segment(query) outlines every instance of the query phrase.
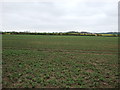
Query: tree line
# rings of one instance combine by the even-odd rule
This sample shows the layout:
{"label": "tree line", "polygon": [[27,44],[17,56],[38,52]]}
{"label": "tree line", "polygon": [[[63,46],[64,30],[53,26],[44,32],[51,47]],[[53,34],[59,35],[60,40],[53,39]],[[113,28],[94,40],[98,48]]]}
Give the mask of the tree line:
{"label": "tree line", "polygon": [[64,32],[59,32],[55,33],[55,32],[50,33],[44,32],[43,33],[37,32],[2,32],[3,36],[4,34],[7,35],[66,35],[79,36],[114,36],[115,37],[119,35],[117,34],[104,34],[94,33],[80,32],[82,33],[78,32],[68,32],[62,33]]}

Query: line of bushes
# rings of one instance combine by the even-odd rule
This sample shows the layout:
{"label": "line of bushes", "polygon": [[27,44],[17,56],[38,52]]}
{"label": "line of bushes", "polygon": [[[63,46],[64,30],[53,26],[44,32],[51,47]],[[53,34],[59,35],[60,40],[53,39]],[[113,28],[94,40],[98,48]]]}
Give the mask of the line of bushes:
{"label": "line of bushes", "polygon": [[115,37],[120,36],[117,34],[101,34],[87,33],[41,33],[33,32],[35,33],[29,32],[2,32],[2,34],[9,35],[66,35],[79,36],[102,36]]}

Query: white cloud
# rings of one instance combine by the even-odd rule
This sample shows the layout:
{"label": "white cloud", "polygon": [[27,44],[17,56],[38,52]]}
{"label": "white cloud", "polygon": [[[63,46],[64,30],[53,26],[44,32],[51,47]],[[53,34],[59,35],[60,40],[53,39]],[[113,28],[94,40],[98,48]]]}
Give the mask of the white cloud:
{"label": "white cloud", "polygon": [[5,30],[19,30],[17,31],[23,30],[34,31],[45,32],[58,32],[72,30],[77,30],[79,31],[84,30],[92,32],[100,32],[117,31],[117,18],[118,20],[117,14],[118,16],[117,9],[117,0],[74,0],[61,0],[62,1],[58,0],[60,2],[49,2],[51,1],[45,2],[37,2],[39,1],[32,3],[34,2],[8,2],[0,3],[1,6],[2,4],[2,15],[1,17],[3,22],[0,22]]}

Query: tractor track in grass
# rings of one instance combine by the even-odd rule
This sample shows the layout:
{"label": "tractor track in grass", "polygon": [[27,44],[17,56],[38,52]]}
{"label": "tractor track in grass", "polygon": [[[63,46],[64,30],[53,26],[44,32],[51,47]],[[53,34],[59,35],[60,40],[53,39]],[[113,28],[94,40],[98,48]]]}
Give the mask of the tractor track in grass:
{"label": "tractor track in grass", "polygon": [[[50,51],[49,50],[47,51],[47,50],[40,50],[40,51],[45,51],[45,52],[64,52],[65,54],[69,54],[69,53],[79,53],[79,54],[95,54],[95,55],[116,55],[116,53],[113,54],[113,53],[96,53],[96,52],[86,52],[85,50],[84,52],[81,51],[80,52],[75,52],[75,51]],[[38,50],[39,51],[39,50]]]}
{"label": "tractor track in grass", "polygon": [[[89,54],[102,55],[116,55],[120,52],[109,50],[77,50],[71,49],[67,50],[59,49],[42,49],[28,48],[16,48],[6,47],[8,48],[3,48],[3,50],[6,49],[19,50],[29,50],[33,51],[31,50],[36,51],[50,52],[62,52],[66,54],[69,53],[74,53],[85,54]],[[111,53],[110,54],[110,52],[111,52]]]}

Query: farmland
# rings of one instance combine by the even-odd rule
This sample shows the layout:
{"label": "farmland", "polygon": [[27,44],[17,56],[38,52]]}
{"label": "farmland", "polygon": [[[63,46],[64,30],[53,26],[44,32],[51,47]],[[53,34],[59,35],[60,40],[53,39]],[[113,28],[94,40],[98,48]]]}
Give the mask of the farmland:
{"label": "farmland", "polygon": [[3,76],[3,88],[57,88],[61,87],[71,88],[113,88],[118,87],[118,37],[112,37],[80,36],[65,36],[35,35],[3,35],[2,38],[2,42],[3,48],[2,52]]}

